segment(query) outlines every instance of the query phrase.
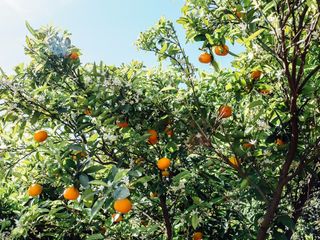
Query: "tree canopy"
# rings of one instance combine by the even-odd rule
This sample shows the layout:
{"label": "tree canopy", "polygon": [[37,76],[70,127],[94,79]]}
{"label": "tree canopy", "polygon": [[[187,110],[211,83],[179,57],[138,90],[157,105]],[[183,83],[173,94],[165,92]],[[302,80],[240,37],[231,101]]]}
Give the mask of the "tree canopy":
{"label": "tree canopy", "polygon": [[[225,0],[186,0],[177,23],[183,25],[188,43],[201,42],[199,62],[212,65],[211,71],[205,71],[192,65],[176,32],[174,23],[163,18],[151,28],[140,34],[136,44],[139,49],[154,52],[160,62],[167,61],[169,67],[148,68],[136,61],[118,66],[108,66],[103,63],[81,63],[81,49],[71,43],[71,35],[50,25],[35,30],[27,23],[30,34],[26,37],[25,53],[31,58],[31,63],[16,65],[14,74],[8,75],[1,70],[0,99],[0,230],[1,239],[195,239],[235,239],[239,240],[258,239],[318,239],[320,232],[319,220],[320,160],[319,34],[320,2],[316,0],[231,1]],[[231,69],[220,69],[219,59],[228,54],[234,56]],[[238,55],[231,51],[233,44],[241,45],[246,49]]]}

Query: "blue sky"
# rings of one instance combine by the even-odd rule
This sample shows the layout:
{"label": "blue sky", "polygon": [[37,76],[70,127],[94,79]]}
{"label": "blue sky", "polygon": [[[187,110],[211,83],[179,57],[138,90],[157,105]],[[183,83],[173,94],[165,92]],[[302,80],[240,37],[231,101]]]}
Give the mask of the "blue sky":
{"label": "blue sky", "polygon": [[[175,22],[181,15],[180,10],[184,3],[184,0],[68,0],[0,0],[0,65],[5,71],[10,72],[13,67],[19,63],[28,61],[26,56],[25,58],[23,48],[25,37],[28,33],[25,26],[25,21],[28,21],[35,29],[42,25],[52,24],[63,30],[65,29],[72,33],[72,42],[82,50],[81,62],[97,62],[101,60],[108,64],[120,65],[122,63],[129,63],[132,59],[142,61],[148,66],[152,66],[156,65],[156,58],[153,54],[142,51],[138,51],[134,45],[139,33],[154,25],[161,16],[163,16]],[[199,45],[195,44],[187,44],[186,50],[192,62],[199,67],[209,69],[208,67],[199,64],[197,60],[199,53]],[[230,66],[231,55],[228,57],[219,57],[218,62],[224,67]],[[178,23],[176,25],[181,41],[185,42],[183,28]],[[238,53],[240,48],[230,46],[231,51]]]}

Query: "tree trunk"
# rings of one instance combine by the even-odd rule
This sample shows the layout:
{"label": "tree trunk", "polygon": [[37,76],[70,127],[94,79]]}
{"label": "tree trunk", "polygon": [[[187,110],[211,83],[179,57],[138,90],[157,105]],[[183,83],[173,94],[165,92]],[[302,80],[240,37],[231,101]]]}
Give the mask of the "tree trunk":
{"label": "tree trunk", "polygon": [[172,226],[171,224],[170,217],[167,205],[166,204],[166,196],[165,194],[161,194],[159,198],[160,198],[160,205],[162,209],[163,216],[165,223],[166,230],[167,234],[167,238],[168,240],[172,240],[173,238]]}

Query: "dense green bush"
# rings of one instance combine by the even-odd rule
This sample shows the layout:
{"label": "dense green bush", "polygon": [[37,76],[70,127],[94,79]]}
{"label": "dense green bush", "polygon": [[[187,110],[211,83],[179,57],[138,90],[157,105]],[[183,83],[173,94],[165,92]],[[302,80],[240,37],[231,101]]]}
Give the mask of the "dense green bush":
{"label": "dense green bush", "polygon": [[[319,163],[319,118],[319,3],[315,1],[232,1],[187,0],[182,10],[183,15],[177,22],[184,26],[188,42],[198,41],[203,43],[201,51],[211,54],[212,73],[194,68],[185,52],[170,21],[161,18],[156,25],[140,35],[136,45],[141,49],[154,52],[160,61],[170,60],[170,67],[150,69],[136,61],[116,67],[101,63],[81,64],[81,50],[72,44],[70,34],[48,27],[35,30],[27,24],[30,34],[26,40],[26,53],[31,59],[30,64],[17,66],[13,75],[9,76],[2,72],[0,90],[0,166],[4,171],[0,172],[0,231],[2,239],[191,239],[195,232],[202,232],[205,239],[318,239],[319,233]],[[129,198],[134,208],[118,224],[112,221],[114,200]],[[232,69],[220,70],[215,46],[229,45],[229,54],[233,55]],[[68,186],[73,186],[80,190],[80,197],[74,201],[64,200],[63,193]],[[168,178],[157,168],[157,161],[164,156],[171,160]],[[39,196],[31,197],[26,194],[31,183],[42,184],[43,190]],[[41,129],[47,130],[49,137],[40,144],[33,139],[34,133]],[[231,53],[235,42],[244,46],[246,51],[238,55]],[[232,115],[223,117],[221,106],[232,107]],[[151,143],[149,130],[157,130],[158,137]]]}

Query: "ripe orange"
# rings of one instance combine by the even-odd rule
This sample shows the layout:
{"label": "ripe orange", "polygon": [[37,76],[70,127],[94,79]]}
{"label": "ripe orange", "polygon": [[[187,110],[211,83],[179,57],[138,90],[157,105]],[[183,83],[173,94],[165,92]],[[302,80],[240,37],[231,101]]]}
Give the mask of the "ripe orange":
{"label": "ripe orange", "polygon": [[211,62],[212,60],[212,56],[208,53],[205,52],[201,54],[200,53],[199,60],[201,63],[205,63],[206,64]]}
{"label": "ripe orange", "polygon": [[48,136],[47,132],[44,130],[39,130],[35,132],[34,135],[34,140],[37,142],[42,142],[46,140]]}
{"label": "ripe orange", "polygon": [[113,214],[112,215],[112,222],[115,223],[121,222],[123,219],[122,215],[117,213]]}
{"label": "ripe orange", "polygon": [[222,118],[227,118],[231,116],[232,114],[232,108],[230,106],[226,105],[222,105],[221,107],[220,105],[219,112],[219,117]]}
{"label": "ripe orange", "polygon": [[65,189],[63,195],[65,199],[70,200],[76,200],[79,196],[80,194],[78,189],[73,186],[71,187],[69,187]]}
{"label": "ripe orange", "polygon": [[225,56],[229,53],[229,49],[227,45],[218,45],[220,46],[216,46],[214,50],[216,55],[221,56]]}
{"label": "ripe orange", "polygon": [[149,132],[148,133],[151,135],[150,138],[157,138],[158,136],[157,131],[152,129],[151,129],[147,131]]}
{"label": "ripe orange", "polygon": [[28,189],[28,195],[32,197],[36,197],[36,196],[40,195],[43,189],[43,188],[40,184],[34,183],[36,184],[32,184]]}
{"label": "ripe orange", "polygon": [[279,138],[277,138],[275,143],[277,144],[275,145],[281,146],[285,144],[284,140],[283,140]]}
{"label": "ripe orange", "polygon": [[203,239],[203,235],[202,232],[195,232],[193,236],[193,240],[202,240]]}
{"label": "ripe orange", "polygon": [[149,144],[153,144],[152,145],[157,143],[158,141],[158,135],[156,130],[151,129],[147,131],[149,132],[148,133],[152,135],[150,137],[149,135],[148,142]]}
{"label": "ripe orange", "polygon": [[259,70],[255,70],[251,72],[251,78],[254,80],[258,80],[260,77],[262,73],[263,72]]}
{"label": "ripe orange", "polygon": [[114,208],[116,211],[124,214],[129,212],[132,208],[132,204],[130,200],[126,198],[124,199],[119,199],[114,202]]}
{"label": "ripe orange", "polygon": [[165,170],[161,172],[162,176],[165,177],[169,177],[170,174],[169,171]]}
{"label": "ripe orange", "polygon": [[160,159],[159,159],[157,163],[157,165],[160,170],[164,170],[168,168],[169,168],[171,162],[170,159],[169,159],[165,157]]}
{"label": "ripe orange", "polygon": [[254,145],[251,143],[244,143],[243,145],[243,149],[244,148],[248,149],[253,147]]}
{"label": "ripe orange", "polygon": [[268,95],[270,92],[270,90],[266,89],[262,89],[261,88],[260,93],[264,95]]}
{"label": "ripe orange", "polygon": [[77,60],[79,58],[79,54],[76,52],[72,52],[69,57],[70,57],[71,60]]}
{"label": "ripe orange", "polygon": [[239,168],[240,164],[240,162],[236,157],[232,156],[229,158],[230,165],[231,164],[233,167],[238,168]]}
{"label": "ripe orange", "polygon": [[173,137],[174,132],[173,131],[173,130],[167,127],[166,127],[164,131],[165,131],[165,132],[168,136],[169,137]]}
{"label": "ripe orange", "polygon": [[128,122],[117,122],[116,125],[120,128],[127,128],[129,126]]}
{"label": "ripe orange", "polygon": [[89,108],[87,108],[84,110],[84,114],[88,116],[91,116],[92,114],[92,110]]}
{"label": "ripe orange", "polygon": [[148,143],[152,145],[156,144],[158,141],[158,139],[156,138],[149,138]]}

